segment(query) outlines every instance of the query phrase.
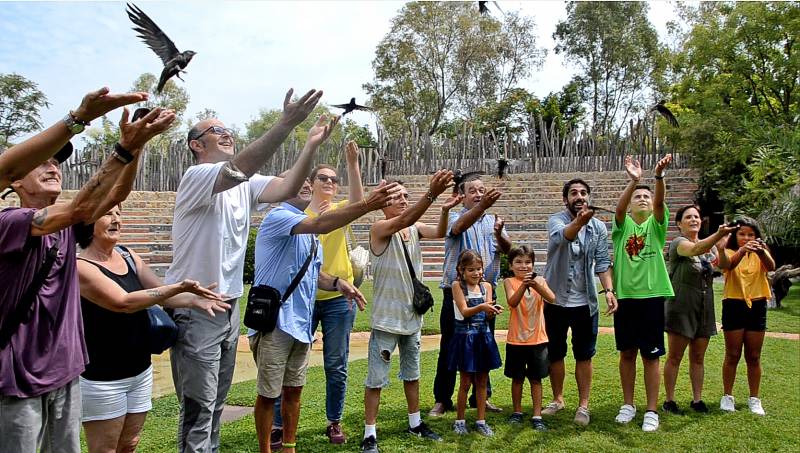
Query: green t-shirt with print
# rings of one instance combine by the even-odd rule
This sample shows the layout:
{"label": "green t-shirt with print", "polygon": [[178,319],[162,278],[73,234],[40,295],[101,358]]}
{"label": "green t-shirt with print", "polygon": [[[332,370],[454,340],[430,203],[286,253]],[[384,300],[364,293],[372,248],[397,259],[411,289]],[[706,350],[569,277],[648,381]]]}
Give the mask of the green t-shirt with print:
{"label": "green t-shirt with print", "polygon": [[639,299],[662,296],[667,297],[674,296],[673,290],[665,262],[663,251],[666,241],[666,234],[668,226],[669,212],[665,205],[663,222],[658,223],[653,215],[649,217],[641,224],[637,225],[630,215],[626,215],[623,225],[617,225],[616,220],[613,221],[612,232],[612,240],[614,248],[614,285],[619,299],[628,298]]}

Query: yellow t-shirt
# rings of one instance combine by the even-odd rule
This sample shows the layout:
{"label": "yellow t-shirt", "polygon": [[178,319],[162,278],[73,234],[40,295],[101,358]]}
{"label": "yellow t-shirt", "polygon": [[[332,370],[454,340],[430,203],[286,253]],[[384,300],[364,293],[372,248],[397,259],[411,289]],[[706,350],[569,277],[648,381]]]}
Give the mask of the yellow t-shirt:
{"label": "yellow t-shirt", "polygon": [[[515,345],[535,345],[549,342],[546,332],[543,311],[544,302],[541,296],[534,290],[530,289],[524,293],[522,298],[517,306],[511,309],[510,319],[508,324],[507,343]],[[512,289],[506,296],[507,298],[521,286],[523,282],[522,278],[515,277],[511,277],[505,280],[508,280]]]}
{"label": "yellow t-shirt", "polygon": [[[354,277],[346,243],[347,239],[346,229],[349,228],[349,225],[325,234],[318,235],[323,251],[323,262],[321,270],[330,275],[346,280],[353,284]],[[342,295],[337,291],[326,291],[318,288],[316,295],[316,300],[321,301],[333,299]],[[348,199],[332,204],[329,209],[334,210],[348,205]],[[308,208],[304,211],[310,218],[314,218],[319,215]]]}
{"label": "yellow t-shirt", "polygon": [[[724,286],[723,299],[732,299],[745,300],[749,308],[752,306],[752,299],[771,298],[771,290],[767,276],[767,271],[764,267],[757,253],[751,252],[747,252],[734,270],[724,270],[725,280]],[[735,252],[727,248],[725,252],[729,259],[733,256]]]}

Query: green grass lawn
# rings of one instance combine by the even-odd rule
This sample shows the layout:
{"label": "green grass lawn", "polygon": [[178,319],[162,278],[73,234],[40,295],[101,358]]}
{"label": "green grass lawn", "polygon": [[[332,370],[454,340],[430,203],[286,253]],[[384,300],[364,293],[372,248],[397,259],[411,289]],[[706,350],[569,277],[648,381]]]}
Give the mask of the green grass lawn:
{"label": "green grass lawn", "polygon": [[[768,310],[768,330],[774,332],[800,333],[800,283],[792,287],[788,296],[783,302],[783,308]],[[438,286],[438,282],[426,282],[431,291],[436,303],[433,310],[424,317],[424,322],[422,331],[423,335],[440,333],[439,326],[439,320],[442,298],[442,293]],[[353,331],[370,331],[370,307],[368,303],[367,309],[363,312],[358,313],[354,325]],[[721,321],[722,309],[722,283],[715,283],[714,287],[715,293],[716,314],[717,322]],[[613,317],[603,315],[605,304],[604,298],[600,296],[601,314],[599,320],[599,326],[613,327]],[[510,311],[506,310],[496,319],[496,329],[507,329]],[[360,287],[368,302],[372,301],[372,281],[367,281]],[[503,285],[501,283],[498,287],[498,302],[506,307]],[[243,320],[246,301],[246,297],[242,297],[239,304]],[[242,324],[241,332],[246,333],[246,328]],[[245,294],[249,291],[249,285],[246,285]]]}
{"label": "green grass lawn", "polygon": [[[655,433],[643,433],[640,428],[642,413],[629,426],[619,426],[613,420],[622,401],[613,335],[600,335],[591,397],[592,423],[585,430],[571,423],[578,393],[571,375],[574,362],[569,358],[565,393],[568,409],[546,420],[550,429],[545,433],[534,432],[528,425],[512,426],[506,423],[510,404],[510,380],[504,377],[501,370],[492,371],[494,390],[493,402],[507,409],[501,414],[489,414],[487,418],[497,434],[491,440],[473,434],[461,438],[452,433],[453,412],[440,419],[429,419],[425,415],[433,403],[432,388],[437,354],[435,350],[422,355],[421,404],[423,417],[446,441],[432,444],[404,434],[407,423],[405,402],[400,382],[396,380],[397,360],[393,359],[392,384],[383,393],[378,425],[379,443],[382,452],[477,452],[500,451],[504,452],[557,451],[797,451],[800,434],[800,393],[798,389],[800,341],[766,338],[763,354],[762,400],[768,415],[761,418],[750,414],[746,406],[747,388],[743,362],[740,367],[734,393],[739,411],[733,414],[719,412],[718,403],[721,393],[721,363],[725,346],[719,337],[711,341],[706,360],[705,399],[712,410],[708,415],[689,414],[681,416],[661,415],[661,429]],[[325,424],[324,393],[324,375],[321,367],[309,368],[307,385],[304,389],[298,439],[299,451],[334,452],[357,451],[363,431],[363,382],[366,375],[366,360],[351,363],[350,378],[343,423],[350,442],[338,448],[328,444],[323,432]],[[174,451],[178,408],[173,394],[156,400],[143,430],[139,452]],[[223,426],[221,436],[221,452],[256,452],[257,446],[253,415]],[[228,401],[232,404],[253,406],[256,393],[254,381],[234,385]],[[685,362],[679,378],[677,400],[682,407],[686,407],[691,397]],[[636,405],[644,407],[644,393],[640,367],[637,374]],[[474,423],[475,411],[470,409],[467,413],[468,424]],[[530,399],[523,399],[525,412],[530,412]],[[545,396],[550,394],[549,380],[544,380]]]}

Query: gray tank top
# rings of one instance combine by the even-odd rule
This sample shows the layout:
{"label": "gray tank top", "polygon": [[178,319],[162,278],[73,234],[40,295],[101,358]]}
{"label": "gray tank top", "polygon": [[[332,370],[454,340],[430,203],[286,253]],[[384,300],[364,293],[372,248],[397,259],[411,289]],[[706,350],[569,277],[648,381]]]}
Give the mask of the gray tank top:
{"label": "gray tank top", "polygon": [[[404,254],[400,233],[395,233],[386,248],[380,255],[376,255],[370,246],[373,280],[373,298],[371,312],[372,328],[391,333],[403,335],[410,335],[419,331],[422,325],[422,317],[414,311],[412,302],[413,296],[412,282]],[[410,237],[405,244],[418,279],[422,277],[422,260],[419,242],[419,234],[416,226],[410,226],[408,230]]]}

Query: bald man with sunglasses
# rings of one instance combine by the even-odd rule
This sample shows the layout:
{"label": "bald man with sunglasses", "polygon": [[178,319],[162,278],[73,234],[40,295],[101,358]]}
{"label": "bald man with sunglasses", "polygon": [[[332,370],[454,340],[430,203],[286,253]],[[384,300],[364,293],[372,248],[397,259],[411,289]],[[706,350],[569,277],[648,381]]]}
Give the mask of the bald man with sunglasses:
{"label": "bald man with sunglasses", "polygon": [[296,101],[291,100],[293,91],[289,89],[284,100],[282,117],[272,128],[237,154],[232,131],[216,118],[200,121],[188,133],[187,144],[197,163],[187,169],[177,190],[172,234],[173,240],[173,262],[166,274],[166,281],[170,283],[181,281],[189,275],[205,284],[218,283],[218,291],[229,296],[230,310],[213,318],[201,319],[189,310],[176,309],[173,316],[180,331],[178,341],[171,351],[172,372],[180,405],[178,433],[178,447],[181,452],[219,452],[220,417],[232,381],[239,333],[240,312],[237,300],[243,293],[243,270],[249,230],[251,212],[265,208],[267,203],[280,202],[296,196],[310,171],[317,149],[328,137],[338,122],[338,116],[329,121],[323,115],[311,129],[304,148],[290,170],[282,178],[255,174],[275,153],[292,130],[308,117],[322,96],[322,91],[311,90]]}

